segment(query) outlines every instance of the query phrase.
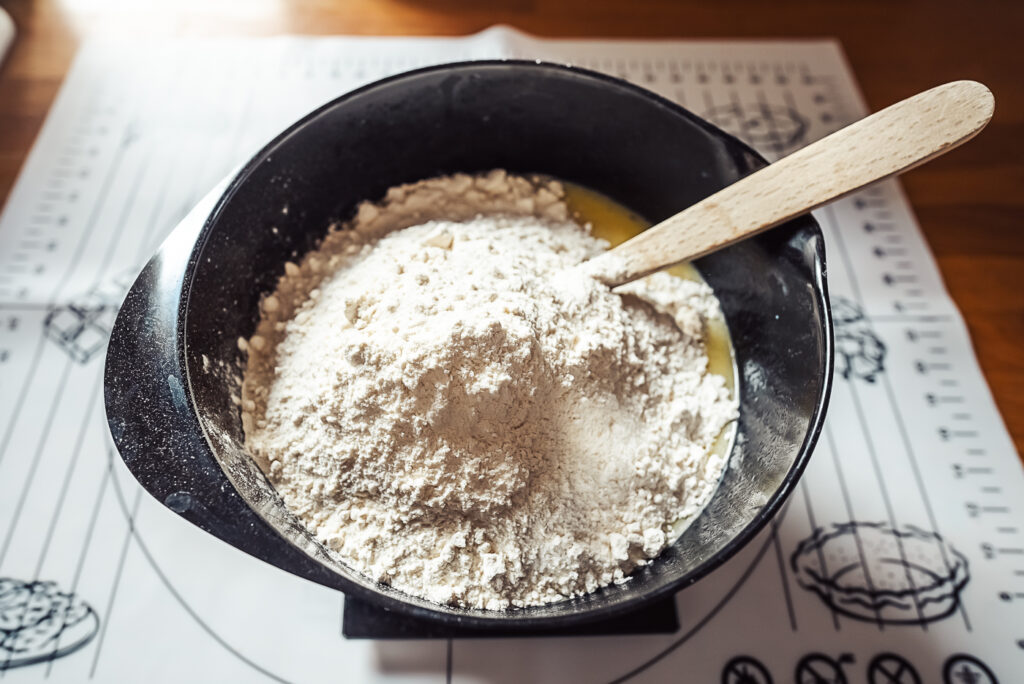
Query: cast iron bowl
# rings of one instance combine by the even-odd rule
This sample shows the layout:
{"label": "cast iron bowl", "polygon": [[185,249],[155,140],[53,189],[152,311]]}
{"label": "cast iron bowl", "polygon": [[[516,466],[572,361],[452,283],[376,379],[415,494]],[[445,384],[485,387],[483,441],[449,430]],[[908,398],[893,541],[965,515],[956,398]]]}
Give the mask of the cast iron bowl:
{"label": "cast iron bowl", "polygon": [[442,65],[394,76],[351,92],[314,111],[279,135],[236,174],[210,208],[199,208],[174,231],[140,276],[125,300],[110,339],[105,376],[105,400],[110,429],[124,462],[149,492],[184,518],[246,552],[290,572],[363,599],[382,608],[461,627],[524,631],[572,626],[637,609],[687,587],[731,557],[779,510],[807,463],[824,418],[832,370],[832,330],[826,290],[822,233],[810,215],[700,260],[696,265],[720,299],[732,338],[739,378],[740,415],[734,445],[720,486],[704,512],[657,560],[634,573],[629,582],[551,605],[498,612],[447,608],[373,582],[336,561],[296,520],[243,449],[240,415],[219,367],[237,367],[242,360],[236,341],[253,333],[261,294],[273,289],[286,261],[312,248],[333,220],[348,218],[360,200],[380,197],[391,186],[444,174],[503,168],[515,173],[541,172],[597,190],[657,222],[766,164],[751,148],[674,104],[626,82],[580,69],[530,62],[494,61]]}

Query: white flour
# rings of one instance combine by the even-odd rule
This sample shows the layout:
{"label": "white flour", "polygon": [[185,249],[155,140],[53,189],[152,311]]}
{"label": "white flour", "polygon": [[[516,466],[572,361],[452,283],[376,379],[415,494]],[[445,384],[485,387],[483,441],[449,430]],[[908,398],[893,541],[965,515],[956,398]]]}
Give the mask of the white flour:
{"label": "white flour", "polygon": [[242,399],[246,445],[289,506],[321,540],[347,564],[381,582],[440,603],[491,609],[546,603],[589,592],[618,580],[662,551],[671,538],[672,522],[697,514],[715,489],[724,462],[709,447],[737,411],[722,378],[708,373],[704,321],[718,310],[708,286],[660,274],[622,288],[633,294],[616,294],[570,268],[607,247],[569,219],[561,188],[493,172],[485,177],[455,176],[392,189],[381,205],[363,203],[350,230],[335,230],[299,265],[289,264],[276,292],[264,299],[258,333],[240,344],[250,352]]}

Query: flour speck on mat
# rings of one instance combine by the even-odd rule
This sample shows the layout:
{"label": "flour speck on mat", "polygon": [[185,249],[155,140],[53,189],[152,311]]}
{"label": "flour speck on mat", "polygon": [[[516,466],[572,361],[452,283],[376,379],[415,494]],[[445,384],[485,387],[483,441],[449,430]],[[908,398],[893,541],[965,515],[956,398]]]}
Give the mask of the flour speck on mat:
{"label": "flour speck on mat", "polygon": [[696,515],[714,493],[724,464],[711,445],[738,411],[722,377],[707,372],[706,323],[720,313],[711,289],[704,284],[659,273],[614,291],[572,268],[608,247],[571,219],[560,183],[493,172],[483,176],[455,175],[392,188],[380,203],[363,203],[351,223],[333,228],[317,249],[286,268],[275,292],[263,298],[256,334],[239,344],[249,352],[241,403],[246,446],[289,507],[340,561],[380,582],[442,604],[495,610],[555,602],[616,582],[658,555],[673,538],[673,524]]}

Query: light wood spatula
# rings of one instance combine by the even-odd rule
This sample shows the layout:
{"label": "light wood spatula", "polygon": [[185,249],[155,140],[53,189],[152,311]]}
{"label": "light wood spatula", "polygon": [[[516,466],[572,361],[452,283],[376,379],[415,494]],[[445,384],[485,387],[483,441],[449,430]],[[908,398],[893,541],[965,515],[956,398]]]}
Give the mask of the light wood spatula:
{"label": "light wood spatula", "polygon": [[972,81],[958,81],[939,86],[897,103],[840,130],[740,180],[609,251],[588,261],[586,270],[610,286],[624,284],[658,270],[699,257],[759,233],[855,191],[871,183],[907,171],[966,142],[983,129],[994,113],[994,98],[986,86]]}

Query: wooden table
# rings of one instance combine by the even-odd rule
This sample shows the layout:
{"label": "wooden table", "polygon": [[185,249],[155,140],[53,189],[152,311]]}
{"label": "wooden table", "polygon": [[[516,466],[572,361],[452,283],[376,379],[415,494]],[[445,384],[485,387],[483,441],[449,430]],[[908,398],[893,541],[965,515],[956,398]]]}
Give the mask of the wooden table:
{"label": "wooden table", "polygon": [[286,0],[174,0],[125,3],[130,9],[111,10],[115,3],[80,0],[5,0],[3,4],[19,26],[19,38],[0,72],[0,197],[6,198],[81,40],[88,37],[126,36],[264,35],[279,33],[396,34],[459,35],[502,22],[541,36],[646,37],[838,37],[842,42],[871,107],[875,109],[943,81],[972,77],[989,85],[997,97],[997,112],[989,128],[972,143],[904,177],[904,185],[951,293],[966,318],[982,366],[1019,453],[1024,452],[1024,254],[1024,161],[1024,53],[1021,49],[1024,2],[994,2],[846,0],[839,2],[626,0],[310,0],[290,2]]}

